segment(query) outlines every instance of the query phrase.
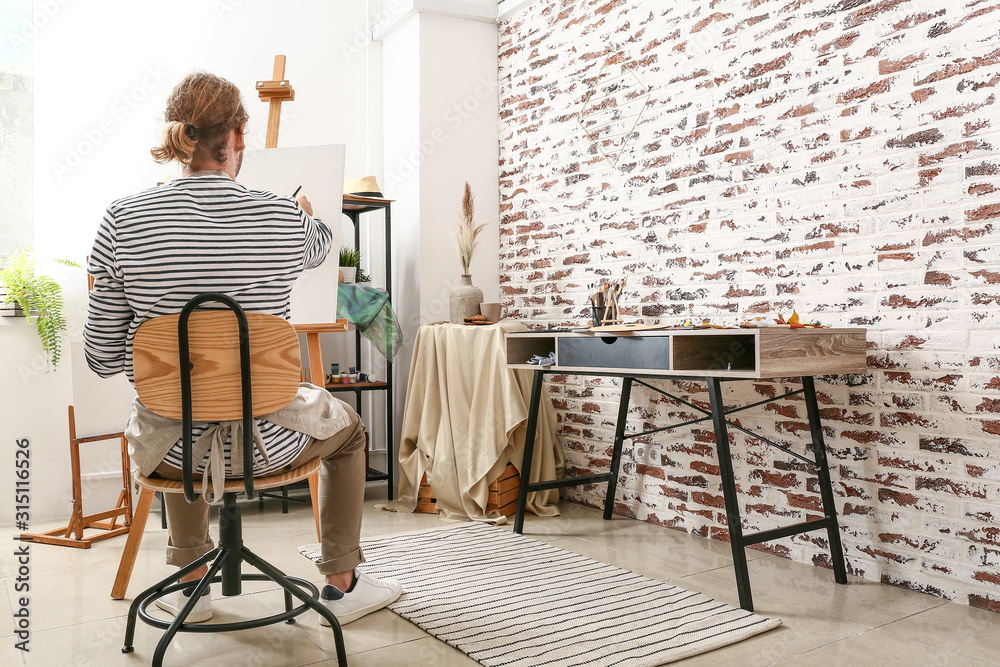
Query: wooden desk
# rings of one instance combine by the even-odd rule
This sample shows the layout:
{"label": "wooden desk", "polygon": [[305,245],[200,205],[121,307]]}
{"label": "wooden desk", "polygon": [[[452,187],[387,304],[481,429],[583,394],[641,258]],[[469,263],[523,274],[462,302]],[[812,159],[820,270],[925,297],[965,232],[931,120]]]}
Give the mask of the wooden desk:
{"label": "wooden desk", "polygon": [[[847,576],[815,390],[813,375],[866,372],[866,330],[861,328],[839,329],[733,329],[673,330],[612,335],[570,332],[536,332],[508,333],[505,340],[507,367],[534,369],[522,471],[530,469],[534,450],[534,437],[544,377],[548,374],[572,374],[623,378],[612,456],[609,473],[531,483],[522,475],[514,531],[523,531],[525,499],[527,492],[603,482],[608,483],[603,519],[612,518],[623,440],[711,420],[713,424],[740,603],[748,612],[753,610],[745,547],[754,544],[814,530],[827,530],[836,583],[846,584]],[[743,533],[727,429],[731,426],[817,468],[824,518],[748,534]],[[729,414],[803,393],[810,425],[812,460],[727,420]],[[638,383],[707,416],[638,433],[625,434],[631,388]],[[799,377],[803,388],[747,405],[727,409],[722,400],[722,382]],[[705,381],[711,402],[709,411],[642,381],[646,378]],[[541,368],[523,363],[536,354],[543,356],[555,352],[556,365]]]}

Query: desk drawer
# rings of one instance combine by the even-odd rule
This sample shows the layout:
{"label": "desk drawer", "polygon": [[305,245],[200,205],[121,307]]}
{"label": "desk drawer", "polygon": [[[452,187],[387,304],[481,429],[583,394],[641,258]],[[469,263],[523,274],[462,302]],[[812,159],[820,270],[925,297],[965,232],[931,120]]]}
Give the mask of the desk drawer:
{"label": "desk drawer", "polygon": [[559,366],[571,367],[670,370],[670,338],[666,336],[592,336],[585,337],[562,337],[557,339],[557,362]]}

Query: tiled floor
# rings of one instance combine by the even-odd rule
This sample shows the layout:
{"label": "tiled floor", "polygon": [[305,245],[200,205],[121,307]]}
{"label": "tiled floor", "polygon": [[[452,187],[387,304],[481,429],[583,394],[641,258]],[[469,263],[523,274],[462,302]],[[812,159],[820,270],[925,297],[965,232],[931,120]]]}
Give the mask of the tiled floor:
{"label": "tiled floor", "polygon": [[[757,612],[783,619],[781,627],[735,645],[677,663],[684,665],[973,665],[1000,664],[1000,615],[852,577],[848,586],[834,585],[831,572],[752,551],[750,569]],[[128,601],[112,601],[109,595],[124,539],[97,542],[90,551],[34,544],[30,550],[30,654],[16,650],[12,618],[17,566],[10,547],[0,553],[3,586],[0,600],[0,665],[147,665],[160,632],[140,623],[133,654],[123,655],[120,650]],[[563,503],[563,517],[546,519],[528,515],[525,533],[548,543],[738,605],[728,545],[624,518],[605,523],[597,510]],[[295,626],[279,625],[242,633],[178,635],[167,653],[165,664],[262,665],[336,665],[331,632],[319,626],[315,614],[306,614]],[[443,667],[476,665],[474,661],[385,609],[346,626],[345,634],[351,667]],[[315,568],[295,551],[299,545],[316,541],[310,509],[295,504],[288,515],[281,515],[279,502],[271,500],[262,511],[254,504],[244,505],[244,538],[250,548],[288,573],[319,581]],[[447,525],[432,515],[386,513],[373,506],[384,498],[384,487],[369,487],[363,535],[374,536]],[[151,516],[129,590],[130,596],[169,572],[162,559],[166,536],[156,516]],[[229,621],[245,614],[281,609],[281,594],[262,584],[237,598],[215,600],[216,619]],[[16,530],[0,528],[0,542],[10,545]]]}

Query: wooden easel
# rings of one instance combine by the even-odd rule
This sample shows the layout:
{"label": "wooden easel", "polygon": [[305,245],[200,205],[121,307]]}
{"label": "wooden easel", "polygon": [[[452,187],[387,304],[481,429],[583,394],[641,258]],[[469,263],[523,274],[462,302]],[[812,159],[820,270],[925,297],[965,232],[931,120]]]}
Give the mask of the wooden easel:
{"label": "wooden easel", "polygon": [[[294,101],[294,90],[290,82],[285,77],[286,55],[275,55],[273,74],[273,81],[256,81],[256,87],[260,99],[270,103],[265,148],[277,148],[281,105],[284,101]],[[347,320],[338,320],[334,323],[295,324],[296,332],[306,334],[309,359],[310,378],[313,384],[325,386],[325,367],[322,361],[319,334],[323,333],[348,331]]]}
{"label": "wooden easel", "polygon": [[605,300],[605,307],[604,316],[601,320],[601,324],[613,326],[622,324],[621,314],[618,302],[620,294],[620,288],[613,286],[607,293]]}
{"label": "wooden easel", "polygon": [[[260,100],[270,103],[265,149],[277,147],[280,120],[281,104],[286,101],[294,101],[294,89],[285,77],[286,55],[275,55],[272,81],[256,81],[256,87]],[[338,331],[347,331],[346,321],[332,324],[320,324],[296,325],[297,332],[306,334],[308,352],[310,360],[310,378],[313,384],[325,386],[325,368],[322,361],[319,334],[323,332]],[[309,479],[309,487],[318,537],[320,530],[318,507],[318,477],[315,473]]]}
{"label": "wooden easel", "polygon": [[[77,437],[76,431],[74,405],[68,406],[73,503],[70,521],[67,526],[40,533],[23,533],[19,536],[21,541],[68,546],[78,548],[89,549],[92,543],[129,532],[133,518],[131,493],[129,487],[131,479],[130,461],[124,432],[83,437]],[[80,445],[85,443],[116,439],[120,439],[121,455],[122,488],[114,509],[87,515],[83,514],[81,469],[80,460]],[[106,532],[84,536],[85,529],[97,529]],[[118,524],[119,517],[123,518],[122,523]]]}
{"label": "wooden easel", "polygon": [[265,148],[276,148],[277,144],[281,108],[281,104],[286,101],[294,101],[294,90],[289,82],[284,78],[286,59],[285,55],[276,55],[274,60],[273,81],[256,81],[256,87],[260,100],[270,102]]}

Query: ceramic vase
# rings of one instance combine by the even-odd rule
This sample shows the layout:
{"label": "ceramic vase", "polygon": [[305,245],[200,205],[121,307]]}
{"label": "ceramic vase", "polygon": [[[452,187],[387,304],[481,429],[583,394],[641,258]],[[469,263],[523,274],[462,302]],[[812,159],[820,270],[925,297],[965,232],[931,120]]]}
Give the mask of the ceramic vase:
{"label": "ceramic vase", "polygon": [[483,291],[471,284],[471,274],[461,274],[461,285],[452,290],[450,294],[450,304],[449,319],[450,323],[462,324],[466,318],[479,314],[479,306],[484,301]]}
{"label": "ceramic vase", "polygon": [[340,266],[339,269],[340,273],[343,278],[343,283],[354,283],[356,277],[357,267],[350,267]]}

